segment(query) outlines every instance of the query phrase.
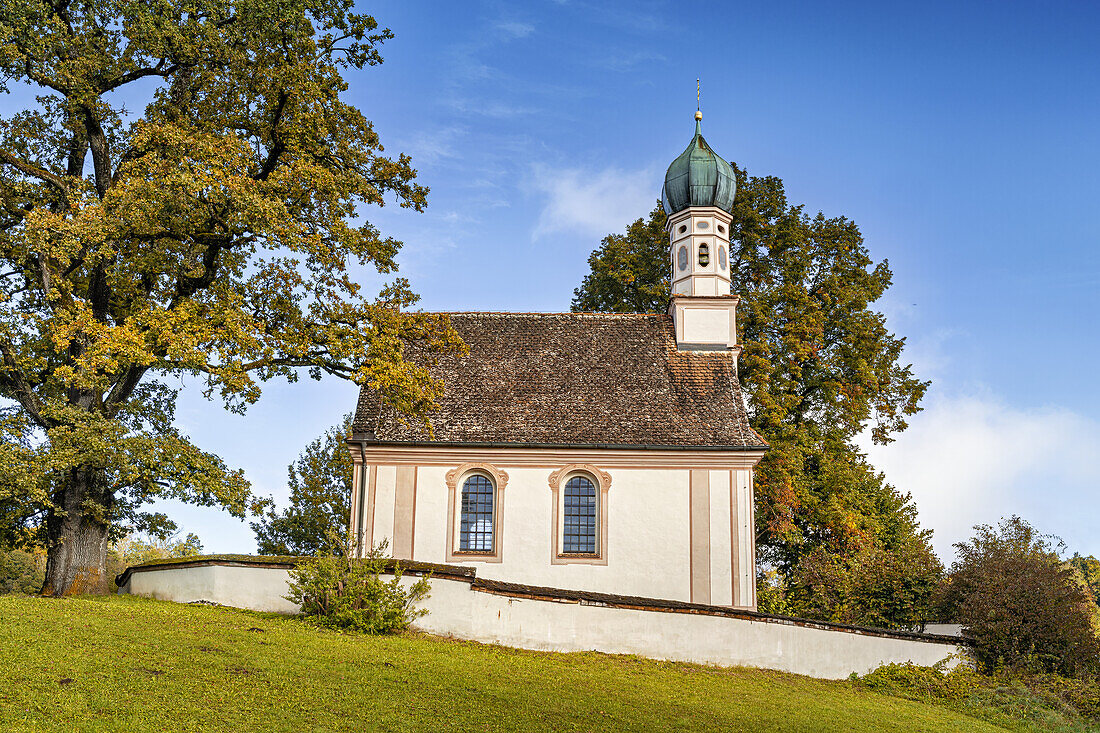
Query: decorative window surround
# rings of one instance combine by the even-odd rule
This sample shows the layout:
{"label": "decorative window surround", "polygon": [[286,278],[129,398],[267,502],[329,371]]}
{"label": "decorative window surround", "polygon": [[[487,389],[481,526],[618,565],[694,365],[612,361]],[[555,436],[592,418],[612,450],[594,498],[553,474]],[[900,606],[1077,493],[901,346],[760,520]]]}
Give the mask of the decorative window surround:
{"label": "decorative window surround", "polygon": [[[480,463],[464,463],[446,472],[445,479],[448,489],[448,517],[447,562],[461,562],[472,561],[498,563],[502,561],[503,527],[503,504],[504,490],[509,478],[507,473],[491,464]],[[463,484],[470,474],[483,474],[491,480],[495,489],[493,511],[493,533],[492,550],[488,552],[476,551],[463,551],[459,549],[461,510],[461,492]]]}
{"label": "decorative window surround", "polygon": [[[608,553],[608,493],[611,483],[611,474],[590,464],[572,464],[558,469],[551,473],[548,480],[552,492],[551,565],[574,564],[607,565]],[[567,480],[574,475],[582,475],[594,483],[599,496],[598,519],[598,552],[594,554],[566,554],[562,552],[563,532],[563,493],[562,488]]]}

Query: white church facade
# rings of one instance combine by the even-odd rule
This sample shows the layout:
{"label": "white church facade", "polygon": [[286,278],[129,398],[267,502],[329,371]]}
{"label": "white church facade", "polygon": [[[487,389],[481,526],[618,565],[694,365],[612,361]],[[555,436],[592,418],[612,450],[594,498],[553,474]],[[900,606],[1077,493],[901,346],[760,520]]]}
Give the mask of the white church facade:
{"label": "white church facade", "polygon": [[667,214],[673,297],[667,314],[545,313],[453,313],[449,321],[468,346],[468,354],[442,357],[430,370],[445,385],[439,408],[430,415],[432,431],[403,421],[368,388],[362,390],[348,444],[354,461],[351,529],[361,548],[386,540],[397,559],[476,567],[477,577],[533,586],[655,598],[745,609],[756,609],[753,473],[767,446],[749,425],[737,374],[736,295],[730,292],[729,249],[731,213],[736,187],[732,166],[715,154],[702,137],[698,112],[695,137],[667,171],[661,197]]}

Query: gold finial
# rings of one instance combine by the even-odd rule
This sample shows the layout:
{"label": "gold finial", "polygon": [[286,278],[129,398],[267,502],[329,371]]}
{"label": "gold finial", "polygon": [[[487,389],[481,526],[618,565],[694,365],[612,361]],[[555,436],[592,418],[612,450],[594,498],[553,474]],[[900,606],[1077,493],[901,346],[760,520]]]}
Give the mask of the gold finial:
{"label": "gold finial", "polygon": [[702,117],[702,115],[701,111],[697,110],[695,114],[695,118],[697,121],[701,121]]}

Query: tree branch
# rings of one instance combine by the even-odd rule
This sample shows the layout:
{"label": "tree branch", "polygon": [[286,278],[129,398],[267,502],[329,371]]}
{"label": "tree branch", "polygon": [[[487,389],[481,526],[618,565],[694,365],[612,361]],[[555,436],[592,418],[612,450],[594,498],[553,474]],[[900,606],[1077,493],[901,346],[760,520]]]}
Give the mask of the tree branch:
{"label": "tree branch", "polygon": [[65,199],[68,206],[68,200],[69,186],[63,178],[41,167],[25,161],[6,150],[0,149],[0,163],[7,164],[24,174],[41,180],[53,186]]}

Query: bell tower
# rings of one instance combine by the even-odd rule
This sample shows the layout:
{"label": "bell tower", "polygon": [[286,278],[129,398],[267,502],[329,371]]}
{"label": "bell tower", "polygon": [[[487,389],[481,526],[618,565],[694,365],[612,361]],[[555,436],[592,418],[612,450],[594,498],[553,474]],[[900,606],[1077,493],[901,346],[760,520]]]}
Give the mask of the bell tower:
{"label": "bell tower", "polygon": [[669,236],[672,299],[670,310],[675,322],[677,346],[685,350],[736,349],[735,313],[737,297],[732,295],[729,252],[733,202],[736,192],[736,179],[732,166],[716,154],[703,138],[701,130],[702,112],[695,111],[696,131],[687,148],[669,165],[662,191],[662,203],[667,216],[666,230]]}

